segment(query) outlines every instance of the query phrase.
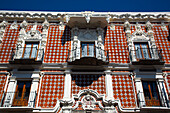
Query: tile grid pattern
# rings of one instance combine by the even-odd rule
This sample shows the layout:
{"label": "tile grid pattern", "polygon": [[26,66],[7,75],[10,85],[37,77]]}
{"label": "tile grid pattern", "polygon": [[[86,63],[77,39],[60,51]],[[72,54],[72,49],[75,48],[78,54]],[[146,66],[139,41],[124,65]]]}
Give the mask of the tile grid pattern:
{"label": "tile grid pattern", "polygon": [[20,26],[18,25],[17,29],[10,29],[10,25],[8,25],[5,31],[4,35],[3,40],[0,47],[0,63],[8,63],[10,58],[11,58],[12,48],[14,49],[16,46],[17,41],[19,34],[19,30]]}
{"label": "tile grid pattern", "polygon": [[6,82],[6,75],[1,74],[0,77],[0,102],[1,102],[4,91],[4,89]]}
{"label": "tile grid pattern", "polygon": [[105,84],[105,77],[102,75],[72,75],[72,94],[77,94],[81,91],[79,90],[90,89],[95,90],[100,94],[106,94],[106,90],[104,89],[106,89]]}
{"label": "tile grid pattern", "polygon": [[[169,31],[163,31],[161,27],[162,26],[153,26],[154,35],[156,46],[157,44],[158,50],[161,50],[162,48],[163,61],[164,59],[165,63],[170,64],[170,40],[169,42],[167,37],[169,36]],[[168,26],[166,26],[167,28],[168,30]]]}
{"label": "tile grid pattern", "polygon": [[121,102],[121,104],[123,108],[132,108],[136,107],[135,103],[134,90],[133,90],[131,77],[128,76],[130,75],[112,75],[112,79],[113,91],[114,97],[115,99],[119,99]]}
{"label": "tile grid pattern", "polygon": [[55,107],[56,103],[58,99],[62,99],[64,94],[64,75],[44,75],[43,79],[42,80],[41,88],[40,91],[41,89],[39,100],[39,107],[46,108],[50,108]]}
{"label": "tile grid pattern", "polygon": [[59,26],[55,25],[51,25],[49,28],[48,35],[47,44],[44,60],[45,63],[62,63],[66,62],[68,55],[68,51],[70,47],[71,41],[71,35],[70,28],[66,27],[65,26],[65,30],[59,30]]}
{"label": "tile grid pattern", "polygon": [[112,63],[129,63],[129,55],[127,43],[124,30],[123,26],[115,26],[115,30],[111,30],[110,27],[111,26],[108,26],[106,34],[105,43],[105,50],[109,50],[109,62]]}

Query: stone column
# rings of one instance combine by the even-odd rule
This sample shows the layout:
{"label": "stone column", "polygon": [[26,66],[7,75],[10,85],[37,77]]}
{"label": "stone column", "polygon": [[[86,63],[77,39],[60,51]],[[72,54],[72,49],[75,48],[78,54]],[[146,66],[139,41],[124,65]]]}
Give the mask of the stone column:
{"label": "stone column", "polygon": [[66,70],[65,73],[65,80],[64,84],[65,82],[64,87],[64,95],[63,100],[67,100],[65,101],[70,100],[71,100],[71,72],[70,74],[71,71],[70,70]]}
{"label": "stone column", "polygon": [[141,107],[146,106],[145,101],[145,99],[143,89],[141,78],[135,78],[135,83],[137,92],[137,96],[139,103],[139,107]]}
{"label": "stone column", "polygon": [[158,89],[160,97],[160,100],[164,108],[165,107],[169,107],[169,102],[168,104],[169,101],[167,93],[165,88],[164,81],[163,79],[158,79],[157,82]]}
{"label": "stone column", "polygon": [[35,101],[37,94],[36,96],[39,82],[39,77],[33,77],[31,89],[28,103],[28,107],[34,107],[35,103]]}
{"label": "stone column", "polygon": [[112,81],[111,72],[110,70],[106,70],[105,73],[105,77],[106,91],[106,100],[114,100],[113,93]]}

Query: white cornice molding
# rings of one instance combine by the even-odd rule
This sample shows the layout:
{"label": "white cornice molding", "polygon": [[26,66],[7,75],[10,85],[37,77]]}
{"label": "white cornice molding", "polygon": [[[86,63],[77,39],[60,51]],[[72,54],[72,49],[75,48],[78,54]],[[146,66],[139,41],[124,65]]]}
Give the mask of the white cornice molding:
{"label": "white cornice molding", "polygon": [[70,20],[68,18],[66,19],[64,18],[68,17],[86,17],[86,15],[90,15],[90,18],[95,17],[100,17],[107,18],[105,19],[109,22],[112,22],[113,19],[130,20],[130,19],[137,20],[144,19],[154,20],[158,20],[162,19],[163,20],[170,21],[170,12],[93,12],[89,11],[81,12],[52,12],[34,11],[2,11],[1,9],[0,14],[0,18],[24,18],[35,19],[44,18],[55,19],[60,21],[64,19],[66,23]]}

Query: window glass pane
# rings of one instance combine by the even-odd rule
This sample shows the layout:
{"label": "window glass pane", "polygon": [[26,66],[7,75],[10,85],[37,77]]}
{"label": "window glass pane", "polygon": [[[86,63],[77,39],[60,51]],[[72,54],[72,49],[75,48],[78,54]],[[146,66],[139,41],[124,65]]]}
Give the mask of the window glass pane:
{"label": "window glass pane", "polygon": [[148,51],[149,51],[148,46],[147,44],[141,44],[143,53],[144,58],[149,58],[149,54]]}
{"label": "window glass pane", "polygon": [[94,44],[89,44],[89,56],[92,56],[93,58],[94,54]]}
{"label": "window glass pane", "polygon": [[38,44],[33,44],[32,49],[31,58],[36,58],[38,46]]}
{"label": "window glass pane", "polygon": [[135,49],[137,58],[142,58],[142,54],[140,46],[141,45],[137,43],[136,45],[135,43]]}
{"label": "window glass pane", "polygon": [[31,45],[33,44],[26,44],[26,47],[23,49],[25,49],[24,54],[24,58],[29,58],[30,57],[31,49]]}

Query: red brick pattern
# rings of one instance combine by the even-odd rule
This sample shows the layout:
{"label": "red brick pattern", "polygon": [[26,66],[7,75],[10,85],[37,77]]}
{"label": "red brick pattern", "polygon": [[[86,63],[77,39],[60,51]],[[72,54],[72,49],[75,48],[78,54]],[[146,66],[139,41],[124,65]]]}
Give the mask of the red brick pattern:
{"label": "red brick pattern", "polygon": [[19,30],[20,26],[18,25],[17,29],[10,29],[10,25],[8,25],[4,34],[3,40],[0,47],[0,63],[8,63],[10,58],[11,58],[12,48],[14,49],[16,46],[17,41],[19,34]]}
{"label": "red brick pattern", "polygon": [[64,75],[44,75],[43,79],[42,80],[41,90],[39,100],[39,107],[46,108],[50,108],[55,107],[56,104],[58,99],[62,99],[64,94]]}
{"label": "red brick pattern", "polygon": [[110,26],[108,26],[105,39],[105,50],[109,50],[109,62],[112,63],[129,63],[129,54],[128,50],[127,41],[125,35],[125,34],[123,26],[115,26],[115,30],[110,30]]}
{"label": "red brick pattern", "polygon": [[3,93],[4,89],[6,82],[6,75],[0,75],[0,103],[2,99],[2,98],[4,91]]}
{"label": "red brick pattern", "polygon": [[106,93],[105,82],[105,77],[102,75],[72,75],[72,94],[77,94],[81,91],[79,90],[90,89],[95,90],[100,94],[104,94]]}
{"label": "red brick pattern", "polygon": [[[163,31],[161,27],[162,26],[153,26],[154,36],[156,44],[158,48],[158,50],[161,50],[162,48],[163,59],[165,62],[165,63],[169,64],[170,62],[170,40],[169,42],[167,37],[169,36],[169,31]],[[168,25],[167,28],[168,30]]]}
{"label": "red brick pattern", "polygon": [[48,38],[46,50],[44,60],[45,63],[62,63],[66,62],[68,55],[68,51],[70,47],[71,37],[71,33],[70,28],[66,27],[65,26],[65,30],[59,30],[59,26],[56,26],[54,25],[49,27]]}
{"label": "red brick pattern", "polygon": [[134,90],[133,90],[131,77],[128,76],[130,75],[113,75],[112,78],[113,91],[114,97],[115,99],[119,99],[121,102],[122,107],[127,108],[132,108],[136,107],[135,103]]}

